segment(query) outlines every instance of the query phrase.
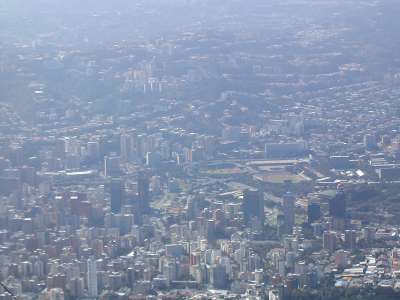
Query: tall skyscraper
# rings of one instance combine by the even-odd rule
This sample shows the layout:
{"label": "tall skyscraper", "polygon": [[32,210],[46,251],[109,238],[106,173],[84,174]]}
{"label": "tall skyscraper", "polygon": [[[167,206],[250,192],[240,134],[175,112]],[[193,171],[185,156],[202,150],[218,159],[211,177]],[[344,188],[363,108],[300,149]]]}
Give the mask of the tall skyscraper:
{"label": "tall skyscraper", "polygon": [[264,225],[265,216],[264,211],[264,198],[263,193],[258,190],[245,190],[243,193],[243,199],[242,208],[244,216],[244,220],[247,225],[251,220],[254,217],[258,219],[262,226]]}
{"label": "tall skyscraper", "polygon": [[130,159],[132,148],[132,144],[133,144],[132,140],[132,136],[126,133],[122,133],[120,137],[120,152],[121,160],[124,162],[128,161]]}
{"label": "tall skyscraper", "polygon": [[371,134],[365,134],[363,140],[364,146],[366,150],[372,150],[376,148],[377,146],[376,139],[375,135]]}
{"label": "tall skyscraper", "polygon": [[211,285],[215,288],[220,289],[224,289],[226,286],[227,282],[227,278],[226,269],[223,265],[219,264],[214,265],[210,266],[209,271],[209,281]]}
{"label": "tall skyscraper", "polygon": [[97,299],[98,293],[97,271],[96,261],[93,257],[90,257],[87,261],[87,277],[88,293],[90,297],[96,297]]}
{"label": "tall skyscraper", "polygon": [[276,220],[277,229],[277,233],[278,237],[280,237],[285,234],[286,234],[285,222],[285,218],[283,214],[278,214]]}
{"label": "tall skyscraper", "polygon": [[120,178],[113,178],[111,181],[110,187],[111,205],[111,211],[114,213],[118,213],[122,210],[121,209],[124,199],[124,183],[122,179]]}
{"label": "tall skyscraper", "polygon": [[346,215],[346,201],[344,192],[342,190],[338,190],[337,194],[332,198],[329,201],[329,213],[333,218],[337,218],[344,219]]}
{"label": "tall skyscraper", "polygon": [[91,162],[95,162],[99,160],[100,156],[100,149],[99,142],[97,141],[89,141],[87,144],[87,156],[89,161]]}
{"label": "tall skyscraper", "polygon": [[198,210],[198,201],[196,197],[191,195],[191,196],[188,197],[186,206],[187,216],[188,219],[191,220],[195,217]]}
{"label": "tall skyscraper", "polygon": [[115,176],[119,176],[121,172],[120,165],[120,157],[115,155],[110,155],[112,156],[108,156],[104,157],[104,176],[109,177]]}
{"label": "tall skyscraper", "polygon": [[138,175],[137,185],[138,191],[138,208],[141,214],[142,213],[148,213],[150,210],[150,196],[149,185],[149,181],[145,173],[141,171]]}
{"label": "tall skyscraper", "polygon": [[309,204],[308,202],[307,211],[308,223],[311,224],[317,221],[321,218],[321,209],[319,204],[314,202],[310,202]]}
{"label": "tall skyscraper", "polygon": [[344,241],[345,247],[346,249],[353,250],[357,248],[357,232],[354,230],[345,230],[345,237]]}
{"label": "tall skyscraper", "polygon": [[323,236],[323,247],[324,249],[330,251],[328,252],[333,252],[336,250],[337,244],[337,236],[336,232],[330,231],[324,231]]}
{"label": "tall skyscraper", "polygon": [[283,209],[284,221],[285,233],[287,234],[291,234],[293,230],[295,219],[295,198],[293,194],[289,192],[288,192],[284,195],[283,200]]}

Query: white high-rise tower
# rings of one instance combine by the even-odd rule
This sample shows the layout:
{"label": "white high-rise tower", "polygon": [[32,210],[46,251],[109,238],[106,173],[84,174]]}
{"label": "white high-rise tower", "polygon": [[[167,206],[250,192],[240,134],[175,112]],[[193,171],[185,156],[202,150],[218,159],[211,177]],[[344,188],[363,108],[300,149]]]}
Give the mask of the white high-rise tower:
{"label": "white high-rise tower", "polygon": [[87,264],[87,281],[89,296],[92,297],[97,297],[98,295],[98,288],[97,275],[97,271],[96,260],[92,257],[88,259]]}

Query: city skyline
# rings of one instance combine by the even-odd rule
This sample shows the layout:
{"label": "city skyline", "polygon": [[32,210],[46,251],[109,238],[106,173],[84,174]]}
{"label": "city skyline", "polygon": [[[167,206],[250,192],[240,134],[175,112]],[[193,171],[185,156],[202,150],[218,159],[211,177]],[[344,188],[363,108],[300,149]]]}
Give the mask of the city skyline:
{"label": "city skyline", "polygon": [[400,3],[394,0],[181,0],[49,1],[3,0],[0,7],[0,300],[80,300],[191,299],[306,300],[400,299],[400,41],[398,36]]}

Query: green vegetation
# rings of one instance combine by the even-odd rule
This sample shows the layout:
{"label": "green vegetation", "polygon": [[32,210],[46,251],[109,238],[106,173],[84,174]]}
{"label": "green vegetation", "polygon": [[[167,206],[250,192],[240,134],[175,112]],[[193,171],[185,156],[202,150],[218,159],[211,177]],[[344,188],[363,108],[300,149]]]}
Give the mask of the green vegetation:
{"label": "green vegetation", "polygon": [[400,185],[396,184],[387,184],[378,186],[367,185],[359,186],[352,188],[347,191],[347,204],[350,215],[355,219],[359,219],[367,223],[374,222],[385,222],[391,224],[399,224],[400,218]]}

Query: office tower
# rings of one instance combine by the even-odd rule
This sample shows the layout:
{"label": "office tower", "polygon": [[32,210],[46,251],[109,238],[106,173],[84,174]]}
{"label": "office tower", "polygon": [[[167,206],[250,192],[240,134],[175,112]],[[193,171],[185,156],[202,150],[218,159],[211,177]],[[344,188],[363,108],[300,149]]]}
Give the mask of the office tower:
{"label": "office tower", "polygon": [[162,141],[160,144],[159,149],[161,157],[164,160],[169,160],[171,157],[171,149],[170,145],[168,141]]}
{"label": "office tower", "polygon": [[208,243],[212,245],[213,244],[215,243],[216,239],[215,225],[215,221],[213,220],[207,220],[206,227],[206,235]]}
{"label": "office tower", "polygon": [[65,160],[65,169],[72,170],[76,170],[80,168],[81,158],[79,155],[75,154],[67,154]]}
{"label": "office tower", "polygon": [[23,183],[26,183],[32,186],[35,186],[36,182],[36,172],[35,168],[27,166],[23,166],[21,170],[21,179]]}
{"label": "office tower", "polygon": [[131,156],[132,150],[133,141],[132,136],[126,133],[122,133],[120,137],[120,150],[121,160],[125,162],[129,160]]}
{"label": "office tower", "polygon": [[213,213],[213,219],[215,222],[215,231],[217,236],[223,235],[224,234],[225,224],[225,215],[222,209],[216,209]]}
{"label": "office tower", "polygon": [[185,161],[189,163],[193,162],[193,150],[189,148],[184,148],[184,151]]}
{"label": "office tower", "polygon": [[191,195],[189,197],[188,195],[186,206],[186,214],[188,219],[191,220],[196,216],[198,209],[198,203],[197,198]]}
{"label": "office tower", "polygon": [[367,243],[371,243],[372,242],[375,240],[376,229],[372,227],[366,227],[362,229],[362,237]]}
{"label": "office tower", "polygon": [[90,297],[96,297],[97,299],[98,294],[98,290],[97,273],[96,260],[92,257],[88,259],[87,264],[87,278],[88,292]]}
{"label": "office tower", "polygon": [[89,161],[91,162],[95,162],[99,160],[100,156],[100,147],[99,142],[95,141],[89,141],[87,144],[87,156]]}
{"label": "office tower", "polygon": [[286,233],[285,222],[285,218],[283,214],[278,214],[276,220],[277,229],[277,233],[278,237],[280,237]]}
{"label": "office tower", "polygon": [[75,299],[78,299],[83,297],[84,295],[84,279],[80,277],[79,276],[79,271],[77,276],[71,278],[69,282],[69,292],[71,296]]}
{"label": "office tower", "polygon": [[111,211],[114,213],[118,213],[122,210],[121,209],[124,199],[124,183],[122,179],[120,178],[113,178],[111,181],[110,187],[111,205]]}
{"label": "office tower", "polygon": [[142,134],[138,134],[140,135],[136,135],[133,140],[133,150],[135,154],[136,157],[137,155],[137,158],[143,158],[148,149],[146,141],[148,137]]}
{"label": "office tower", "polygon": [[62,138],[60,138],[54,141],[53,153],[53,156],[59,158],[63,158],[65,155],[65,143],[66,143],[64,139]]}
{"label": "office tower", "polygon": [[298,274],[288,274],[287,278],[285,280],[284,295],[284,299],[289,299],[293,291],[299,288],[299,278]]}
{"label": "office tower", "polygon": [[137,185],[138,193],[138,208],[140,213],[148,213],[150,210],[150,196],[149,185],[149,181],[145,173],[141,171],[138,175]]}
{"label": "office tower", "polygon": [[391,137],[388,135],[383,135],[381,138],[381,144],[385,146],[386,146],[390,145],[391,141]]}
{"label": "office tower", "polygon": [[350,252],[342,249],[335,251],[334,257],[335,265],[340,268],[343,268],[349,265],[351,262],[350,256]]}
{"label": "office tower", "polygon": [[329,200],[329,215],[334,218],[345,219],[346,213],[346,201],[344,192],[342,190],[338,190],[338,191],[334,197]]}
{"label": "office tower", "polygon": [[357,238],[357,234],[355,230],[345,230],[345,241],[344,239],[345,248],[349,250],[355,250],[357,246],[356,242]]}
{"label": "office tower", "polygon": [[288,272],[291,273],[294,271],[294,268],[296,256],[295,252],[292,251],[288,251],[286,254],[285,264]]}
{"label": "office tower", "polygon": [[119,176],[121,172],[120,165],[120,158],[119,156],[111,155],[112,156],[108,156],[104,157],[104,176],[109,177],[115,176]]}
{"label": "office tower", "polygon": [[293,194],[289,192],[284,195],[283,200],[283,211],[284,219],[285,233],[287,234],[291,234],[293,230],[295,218],[295,198]]}
{"label": "office tower", "polygon": [[226,269],[223,265],[219,264],[214,265],[210,266],[209,271],[209,282],[213,287],[218,289],[222,289],[226,288],[227,282],[227,278]]}
{"label": "office tower", "polygon": [[328,252],[333,252],[336,250],[337,244],[337,239],[336,232],[330,231],[324,231],[323,236],[323,247],[324,249],[330,251]]}
{"label": "office tower", "polygon": [[177,270],[178,266],[177,265],[176,258],[174,257],[162,257],[159,262],[159,271],[164,275],[168,282],[169,283],[171,283],[171,281],[175,281],[177,278]]}
{"label": "office tower", "polygon": [[365,134],[363,140],[364,146],[366,150],[373,150],[375,149],[377,145],[376,138],[374,135],[370,134]]}
{"label": "office tower", "polygon": [[76,137],[66,137],[64,141],[65,142],[64,147],[65,145],[65,153],[67,154],[76,155],[80,155],[81,153],[81,148],[79,139]]}
{"label": "office tower", "polygon": [[152,167],[156,167],[160,165],[161,161],[161,157],[159,153],[157,152],[147,152],[145,158],[145,162],[147,166]]}
{"label": "office tower", "polygon": [[316,273],[314,272],[308,272],[302,276],[302,286],[303,288],[306,287],[314,289],[317,288],[318,284],[318,277]]}
{"label": "office tower", "polygon": [[307,212],[308,224],[311,224],[317,221],[321,218],[321,209],[319,204],[314,202],[315,203],[311,202],[312,203],[308,203]]}
{"label": "office tower", "polygon": [[245,223],[248,224],[252,219],[253,218],[257,218],[258,220],[261,224],[263,227],[265,218],[264,211],[264,197],[262,192],[258,190],[245,190],[243,193],[243,200],[242,207],[244,218]]}

